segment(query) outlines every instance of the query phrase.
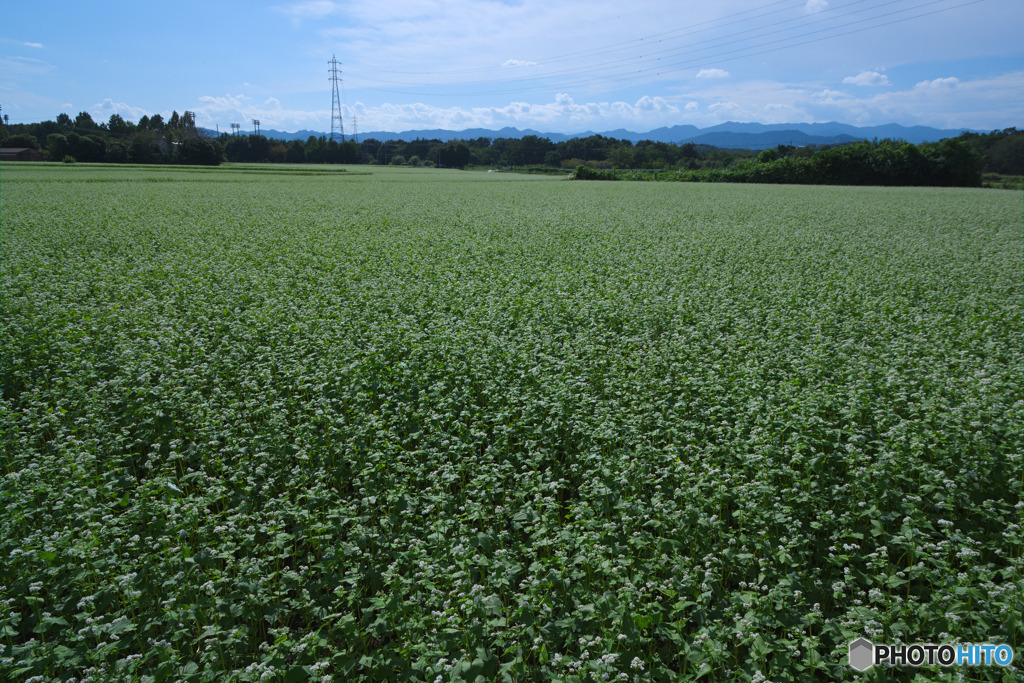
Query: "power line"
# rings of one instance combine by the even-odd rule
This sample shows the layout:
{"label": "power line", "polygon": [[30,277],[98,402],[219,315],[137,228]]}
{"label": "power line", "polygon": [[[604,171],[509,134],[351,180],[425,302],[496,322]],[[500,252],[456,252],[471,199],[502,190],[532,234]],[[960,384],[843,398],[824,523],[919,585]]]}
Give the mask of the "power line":
{"label": "power line", "polygon": [[[594,54],[602,54],[612,50],[621,49],[625,46],[648,44],[653,39],[681,32],[698,30],[698,27],[719,23],[720,19],[707,20],[676,29],[639,38],[557,55],[539,59],[535,61],[541,64],[550,64],[565,61],[570,61]],[[465,73],[498,72],[505,71],[506,67],[492,67],[466,69],[422,72],[411,71],[376,70],[372,73],[388,73],[408,75],[439,75]],[[777,0],[770,3],[736,13],[732,16],[747,14],[782,4],[791,4],[794,0]],[[766,14],[727,22],[721,25],[728,25],[762,17],[772,13],[790,10],[795,7],[786,7]],[[806,0],[799,0],[798,5],[803,6]],[[711,30],[708,28],[699,30]]]}
{"label": "power line", "polygon": [[[728,41],[749,41],[754,38],[778,35],[778,31],[764,31],[742,39],[738,37],[763,28],[748,29],[681,47],[670,48],[642,55],[597,63],[534,76],[501,79],[438,83],[392,82],[390,84],[417,87],[433,87],[450,89],[443,93],[413,91],[402,89],[366,86],[374,90],[421,96],[468,96],[510,94],[545,91],[654,76],[660,76],[686,68],[741,59],[876,29],[979,3],[986,0],[974,0],[877,23],[878,20],[940,4],[949,0],[932,1],[879,13],[878,9],[888,9],[897,3],[888,2],[808,22],[785,30],[792,31],[809,25],[840,21],[865,12],[877,12],[867,17],[806,32],[754,43],[728,50],[712,51],[725,45],[696,49],[701,44]],[[452,89],[489,86],[497,89],[457,92]],[[869,0],[858,0],[832,9],[845,10]],[[799,17],[776,22],[768,26],[778,26],[803,19]],[[685,60],[666,62],[666,57],[695,55]],[[842,30],[858,24],[871,24],[850,30]],[[576,80],[554,80],[578,75]],[[522,83],[524,87],[500,87]],[[601,73],[607,67],[613,67],[613,71]],[[779,4],[772,3],[759,9]],[[626,69],[630,65],[640,68]],[[665,34],[686,30],[679,29]]]}

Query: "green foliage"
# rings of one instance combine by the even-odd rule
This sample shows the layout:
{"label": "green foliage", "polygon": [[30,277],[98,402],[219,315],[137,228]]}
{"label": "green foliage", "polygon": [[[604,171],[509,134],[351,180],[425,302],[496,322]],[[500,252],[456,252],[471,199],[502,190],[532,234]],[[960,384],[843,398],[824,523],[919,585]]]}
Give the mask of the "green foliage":
{"label": "green foliage", "polygon": [[[1022,264],[1019,196],[970,189],[575,183],[535,176],[378,167],[363,175],[320,167],[98,167],[36,164],[5,167],[2,178],[2,456],[0,460],[0,669],[10,681],[601,681],[764,681],[851,680],[845,648],[859,634],[880,642],[1008,642],[1021,653],[1022,489]],[[974,666],[919,674],[976,681],[1020,679],[1020,659],[1008,671]],[[863,678],[878,681],[912,672],[874,671]]]}
{"label": "green foliage", "polygon": [[34,135],[26,134],[16,134],[5,138],[3,145],[5,147],[18,148],[26,148],[39,149],[40,147],[39,140]]}
{"label": "green foliage", "polygon": [[69,153],[69,148],[66,136],[58,133],[53,133],[47,136],[47,147],[51,160],[62,159]]}
{"label": "green foliage", "polygon": [[220,164],[224,158],[224,150],[217,141],[197,137],[185,139],[179,144],[177,152],[179,163],[190,165],[202,165],[215,166]]}
{"label": "green foliage", "polygon": [[958,138],[981,156],[983,160],[983,172],[1015,176],[1024,175],[1024,130],[1018,130],[1014,127],[998,131],[993,131],[987,134],[980,134],[965,132]]}
{"label": "green foliage", "polygon": [[622,172],[599,174],[583,179],[608,179],[610,175],[629,180],[667,180],[697,182],[904,186],[953,186],[976,187],[981,185],[981,157],[962,141],[950,139],[923,145],[887,140],[879,142],[862,142],[828,148],[805,155],[780,155],[778,150],[765,150],[754,159],[736,163],[727,168],[710,168],[662,173],[638,172]]}
{"label": "green foliage", "polygon": [[619,179],[615,173],[604,171],[594,169],[587,165],[580,164],[576,168],[571,177],[576,180],[615,180]]}
{"label": "green foliage", "polygon": [[[618,169],[620,177],[634,179],[791,183],[980,186],[982,172],[1018,175],[1024,167],[1024,134],[1013,128],[984,135],[965,133],[955,140],[919,146],[890,140],[824,149],[784,145],[762,151],[719,149],[690,142],[680,145],[643,140],[635,143],[596,135],[559,142],[532,135],[517,139],[425,140],[329,140],[324,136],[286,142],[249,135],[240,136],[220,135],[216,141],[223,147],[225,160],[242,163],[393,164],[395,159],[419,157],[423,165],[462,168],[469,166],[504,167],[537,174],[540,168],[571,169],[583,164],[595,169]],[[193,163],[194,155],[178,156],[176,144],[199,136],[192,111],[180,115],[174,111],[166,124],[160,115],[144,116],[135,125],[116,114],[99,126],[84,111],[74,121],[64,113],[55,121],[5,127],[6,134],[32,136],[36,142],[46,140],[49,147],[52,134],[90,136],[100,148],[77,152],[88,159],[138,163]],[[126,159],[119,149],[107,154],[104,148],[117,140],[129,151]],[[51,159],[61,158],[61,140],[55,139],[59,148],[48,151]],[[789,163],[772,165],[789,158]]]}
{"label": "green foliage", "polygon": [[471,154],[467,143],[460,141],[451,141],[442,145],[438,150],[438,159],[441,166],[456,168],[464,168],[470,161]]}

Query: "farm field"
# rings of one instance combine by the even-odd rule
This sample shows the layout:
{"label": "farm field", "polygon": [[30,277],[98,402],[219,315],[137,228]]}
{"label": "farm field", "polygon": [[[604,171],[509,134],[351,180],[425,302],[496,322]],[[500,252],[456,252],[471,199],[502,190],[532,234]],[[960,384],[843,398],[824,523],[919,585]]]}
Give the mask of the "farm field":
{"label": "farm field", "polygon": [[[1021,193],[1004,190],[571,182],[558,178],[417,169],[228,166],[208,169],[3,164],[2,172],[2,453],[0,487],[0,678],[15,681],[598,681],[1019,680],[1024,667],[1024,573],[1022,423],[1024,272]],[[1012,666],[853,671],[845,661],[849,642],[861,635],[876,643],[1007,643],[1017,652]]]}

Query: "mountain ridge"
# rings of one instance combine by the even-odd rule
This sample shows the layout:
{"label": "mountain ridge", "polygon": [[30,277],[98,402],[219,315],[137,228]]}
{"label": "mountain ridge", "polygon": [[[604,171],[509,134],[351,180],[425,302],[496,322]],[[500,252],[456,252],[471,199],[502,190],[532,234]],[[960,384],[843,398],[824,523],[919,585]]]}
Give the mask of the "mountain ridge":
{"label": "mountain ridge", "polygon": [[[519,139],[531,135],[557,142],[589,137],[594,135],[637,142],[645,140],[674,144],[692,143],[725,148],[748,149],[773,148],[781,144],[797,146],[841,144],[862,140],[891,138],[917,144],[958,136],[967,129],[941,129],[924,126],[904,126],[900,124],[888,124],[862,127],[836,122],[767,124],[734,122],[730,121],[705,128],[684,124],[657,128],[646,132],[637,132],[621,129],[600,132],[588,131],[572,134],[544,132],[533,129],[505,127],[499,129],[473,128],[460,130],[440,129],[416,129],[397,132],[373,131],[358,134],[358,140],[375,139],[382,142],[395,140],[410,141],[421,139],[448,141],[457,140],[512,138]],[[328,137],[327,133],[303,129],[292,133],[270,129],[260,131],[267,138],[286,141],[299,140],[304,141],[310,137]]]}

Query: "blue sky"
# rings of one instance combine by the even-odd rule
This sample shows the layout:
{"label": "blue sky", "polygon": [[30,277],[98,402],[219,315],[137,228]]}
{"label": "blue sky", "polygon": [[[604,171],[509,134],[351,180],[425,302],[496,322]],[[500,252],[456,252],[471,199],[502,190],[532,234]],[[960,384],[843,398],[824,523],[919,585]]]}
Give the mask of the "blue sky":
{"label": "blue sky", "polygon": [[641,131],[680,123],[706,127],[727,121],[772,123],[837,121],[856,125],[897,124],[986,130],[1024,125],[1024,8],[1022,0],[614,0],[328,0],[125,2],[82,3],[37,1],[6,4],[0,32],[0,104],[12,123],[33,122],[86,111],[102,122],[115,113],[135,122],[143,115],[193,110],[200,125],[228,132],[233,121],[250,130],[255,117],[264,129],[330,131],[331,93],[327,63],[334,55],[341,64],[345,131],[514,126],[563,133],[625,129]]}

